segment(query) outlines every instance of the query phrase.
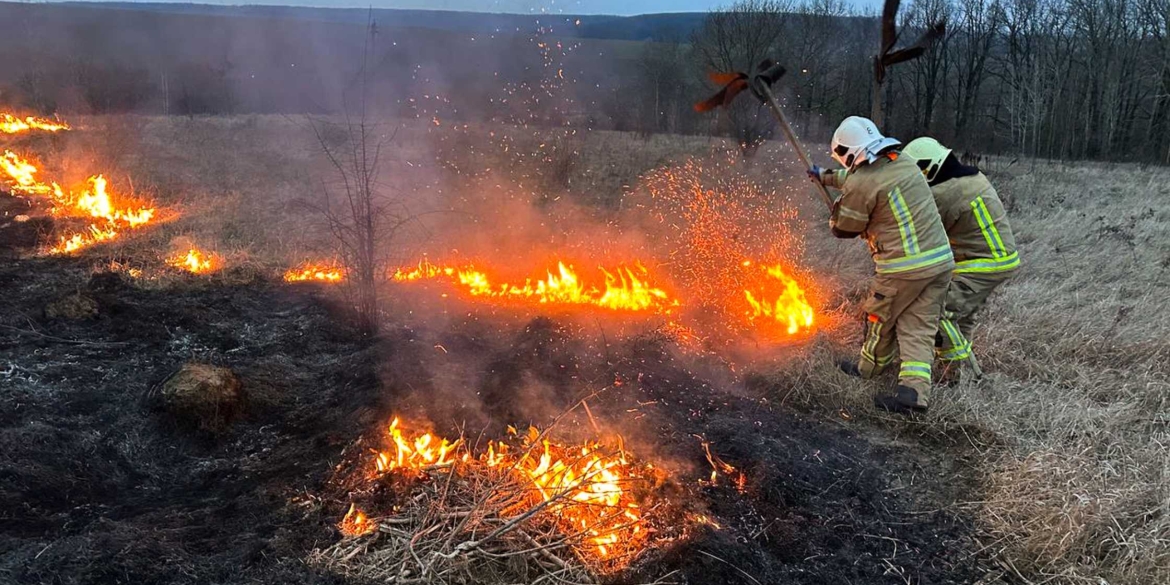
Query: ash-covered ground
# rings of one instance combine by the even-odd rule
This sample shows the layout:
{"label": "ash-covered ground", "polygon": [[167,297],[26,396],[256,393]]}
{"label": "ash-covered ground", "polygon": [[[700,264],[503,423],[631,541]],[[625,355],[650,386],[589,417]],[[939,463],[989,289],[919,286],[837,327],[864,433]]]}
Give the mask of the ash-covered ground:
{"label": "ash-covered ground", "polygon": [[[805,412],[787,403],[783,378],[761,383],[684,353],[665,337],[649,333],[601,336],[570,318],[535,315],[506,319],[469,310],[458,318],[427,324],[396,319],[393,303],[387,327],[379,338],[364,338],[348,325],[350,317],[327,289],[272,281],[191,277],[156,289],[113,275],[96,275],[85,258],[12,259],[0,264],[0,443],[0,552],[0,581],[16,583],[243,583],[346,582],[304,561],[312,551],[335,543],[346,503],[331,497],[329,482],[347,444],[382,427],[396,412],[426,415],[440,431],[498,434],[504,425],[548,422],[546,417],[586,395],[601,426],[624,435],[632,451],[670,472],[680,506],[704,511],[722,527],[697,530],[688,538],[653,546],[624,573],[610,577],[613,582],[646,582],[675,571],[672,581],[693,583],[971,583],[985,575],[972,520],[951,504],[974,499],[974,477],[954,448],[942,450],[914,436],[895,437],[862,421]],[[156,408],[150,390],[190,360],[226,366],[239,375],[246,402],[232,425],[216,434],[193,427]],[[45,317],[46,303],[76,293],[96,302],[97,314],[81,320]],[[742,489],[730,484],[699,485],[711,472],[701,441],[746,476]]]}

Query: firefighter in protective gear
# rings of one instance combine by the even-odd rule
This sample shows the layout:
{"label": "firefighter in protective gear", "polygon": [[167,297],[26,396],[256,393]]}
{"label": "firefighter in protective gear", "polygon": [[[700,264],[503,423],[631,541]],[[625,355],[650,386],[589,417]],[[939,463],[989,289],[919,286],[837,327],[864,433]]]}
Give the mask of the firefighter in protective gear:
{"label": "firefighter in protective gear", "polygon": [[843,371],[869,380],[896,361],[900,361],[898,384],[894,396],[882,395],[874,399],[877,407],[904,414],[927,409],[930,390],[935,335],[954,264],[952,253],[931,190],[915,163],[898,152],[899,141],[883,136],[870,120],[851,116],[842,122],[832,137],[832,157],[845,168],[833,172],[817,168],[814,179],[841,192],[830,217],[831,232],[838,238],[865,237],[873,256],[876,274],[863,307],[867,318],[866,333],[859,361],[839,364]]}
{"label": "firefighter in protective gear", "polygon": [[937,355],[946,365],[945,372],[958,374],[955,366],[968,365],[971,373],[977,376],[981,374],[970,343],[975,317],[993,291],[1015,273],[1020,264],[1019,256],[1003,204],[986,176],[973,166],[963,165],[951,151],[933,138],[923,137],[910,142],[903,151],[903,155],[915,161],[930,185],[955,257],[956,265],[936,340]]}

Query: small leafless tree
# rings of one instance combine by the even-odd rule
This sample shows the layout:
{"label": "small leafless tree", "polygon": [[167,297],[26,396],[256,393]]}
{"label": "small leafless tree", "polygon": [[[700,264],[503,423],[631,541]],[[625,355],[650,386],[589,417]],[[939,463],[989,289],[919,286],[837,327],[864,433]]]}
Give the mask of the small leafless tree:
{"label": "small leafless tree", "polygon": [[317,140],[333,171],[333,182],[322,181],[323,203],[316,207],[324,219],[338,247],[348,275],[349,286],[361,329],[368,334],[377,334],[381,313],[380,284],[387,265],[387,247],[391,246],[400,229],[413,219],[402,197],[396,194],[381,180],[384,148],[392,143],[397,133],[397,126],[387,134],[385,125],[374,120],[370,110],[371,67],[370,62],[378,31],[371,14],[368,22],[360,69],[355,87],[356,95],[343,99],[344,108],[340,121],[310,120]]}

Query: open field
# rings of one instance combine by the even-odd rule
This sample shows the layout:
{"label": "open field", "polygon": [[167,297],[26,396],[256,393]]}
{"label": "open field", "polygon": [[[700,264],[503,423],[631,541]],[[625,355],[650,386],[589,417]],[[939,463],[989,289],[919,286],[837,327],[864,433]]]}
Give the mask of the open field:
{"label": "open field", "polygon": [[[666,473],[647,511],[650,544],[624,568],[599,580],[772,583],[1162,583],[1170,580],[1170,455],[1167,451],[1170,321],[1162,308],[1170,278],[1170,173],[1165,168],[992,159],[984,167],[1007,203],[1025,266],[994,299],[974,341],[986,379],[939,390],[930,414],[908,422],[874,412],[869,398],[893,379],[862,383],[836,372],[833,359],[854,355],[861,333],[853,315],[871,267],[863,244],[833,240],[791,154],[782,143],[770,142],[750,161],[727,156],[722,140],[600,132],[565,135],[504,126],[386,125],[377,131],[390,138],[379,186],[423,218],[386,250],[391,267],[458,251],[517,265],[545,259],[551,251],[584,258],[645,257],[653,270],[671,271],[673,238],[653,220],[646,178],[694,158],[718,185],[756,185],[770,196],[766,214],[783,219],[787,263],[798,271],[818,312],[816,331],[790,339],[749,336],[732,343],[711,333],[700,351],[665,332],[663,319],[494,307],[388,281],[382,334],[372,339],[355,330],[345,286],[283,283],[281,273],[304,260],[330,258],[336,247],[315,208],[334,181],[308,118],[278,116],[182,118],[120,116],[77,119],[70,134],[22,142],[55,176],[72,177],[103,168],[115,188],[153,200],[162,219],[125,236],[68,256],[44,256],[9,221],[0,228],[0,381],[0,425],[1,579],[19,583],[363,582],[360,567],[321,560],[342,537],[335,528],[355,492],[340,473],[396,414],[426,420],[443,436],[504,438],[506,425],[545,427],[582,397],[590,397],[588,417],[578,409],[552,429],[566,436],[620,434],[629,450]],[[152,402],[153,389],[189,360],[228,366],[239,376],[248,401],[230,428],[210,433],[182,425]],[[166,266],[166,258],[192,246],[218,255],[223,269],[194,276]],[[95,301],[97,315],[77,320],[45,316],[46,303],[78,292]],[[535,581],[536,568],[501,564],[479,582]],[[743,479],[712,482],[704,442]]]}

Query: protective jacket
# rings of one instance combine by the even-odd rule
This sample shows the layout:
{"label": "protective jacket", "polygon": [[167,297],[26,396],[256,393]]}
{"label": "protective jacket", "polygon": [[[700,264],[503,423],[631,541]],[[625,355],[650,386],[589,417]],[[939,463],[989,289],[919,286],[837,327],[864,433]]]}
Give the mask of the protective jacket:
{"label": "protective jacket", "polygon": [[913,390],[917,407],[926,407],[931,387],[932,363],[934,341],[954,263],[947,237],[929,186],[915,163],[890,151],[850,172],[830,171],[821,173],[822,183],[841,189],[842,194],[834,208],[830,222],[834,234],[840,237],[863,235],[869,244],[877,274],[861,307],[866,315],[866,334],[857,366],[859,374],[866,379],[875,377],[896,360],[900,360],[899,385]]}
{"label": "protective jacket", "polygon": [[1013,271],[1021,265],[1013,234],[1003,205],[995,189],[982,172],[971,176],[954,178],[933,186],[932,191],[954,254],[956,274],[970,273],[979,274],[1004,273]]}
{"label": "protective jacket", "polygon": [[874,260],[876,274],[890,278],[911,279],[929,278],[950,271],[955,267],[953,254],[931,190],[915,163],[894,153],[889,153],[852,171],[824,171],[821,176],[822,184],[840,189],[842,194],[831,216],[831,226],[839,232],[860,233],[867,241]]}

